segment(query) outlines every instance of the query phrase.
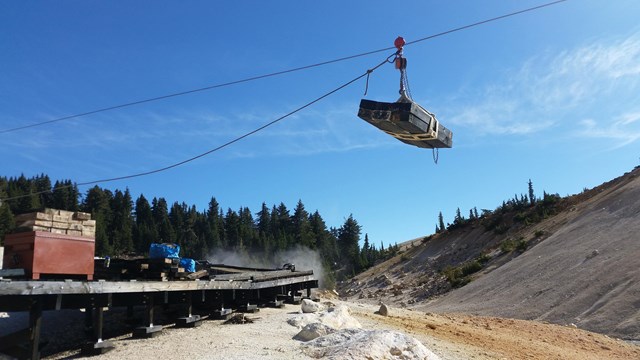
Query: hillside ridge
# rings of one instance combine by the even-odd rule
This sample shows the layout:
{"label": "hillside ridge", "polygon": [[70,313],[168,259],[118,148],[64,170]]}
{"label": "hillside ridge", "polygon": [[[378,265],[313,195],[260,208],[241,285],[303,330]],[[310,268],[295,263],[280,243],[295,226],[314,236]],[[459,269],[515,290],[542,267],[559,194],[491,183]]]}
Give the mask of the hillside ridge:
{"label": "hillside ridge", "polygon": [[377,265],[341,284],[339,290],[344,297],[366,302],[383,302],[430,312],[453,312],[544,321],[565,325],[572,324],[580,328],[624,339],[640,339],[640,310],[636,304],[640,294],[640,251],[636,234],[640,232],[640,167],[632,171],[579,194],[563,197],[547,194],[534,205],[513,203],[511,207],[500,207],[493,212],[450,228],[443,232],[426,237],[420,242],[411,242],[395,257]]}

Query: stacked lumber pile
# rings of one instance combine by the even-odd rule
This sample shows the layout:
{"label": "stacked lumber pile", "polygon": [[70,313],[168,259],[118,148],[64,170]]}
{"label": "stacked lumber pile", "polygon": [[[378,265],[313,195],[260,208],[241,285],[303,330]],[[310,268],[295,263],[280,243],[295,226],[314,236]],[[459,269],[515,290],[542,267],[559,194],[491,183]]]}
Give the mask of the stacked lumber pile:
{"label": "stacked lumber pile", "polygon": [[16,215],[15,220],[18,232],[31,231],[40,231],[77,236],[95,238],[96,221],[91,219],[91,213],[77,212],[45,208],[44,210],[31,213]]}
{"label": "stacked lumber pile", "polygon": [[148,258],[126,259],[115,258],[117,259],[96,259],[94,276],[98,279],[115,280],[152,280],[157,281],[180,280],[190,280],[208,276],[208,272],[206,270],[193,273],[186,272],[184,267],[180,267],[180,258]]}

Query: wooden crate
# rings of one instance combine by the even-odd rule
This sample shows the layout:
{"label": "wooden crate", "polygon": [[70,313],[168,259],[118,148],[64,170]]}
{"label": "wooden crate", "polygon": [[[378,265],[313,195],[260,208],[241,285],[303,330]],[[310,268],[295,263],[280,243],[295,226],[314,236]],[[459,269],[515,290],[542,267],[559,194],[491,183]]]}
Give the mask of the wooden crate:
{"label": "wooden crate", "polygon": [[13,269],[20,268],[24,269],[32,279],[37,280],[42,275],[79,275],[86,276],[87,280],[93,280],[94,268],[95,240],[91,237],[84,237],[40,231],[32,231],[6,235],[4,241],[5,250],[3,260],[4,269]]}

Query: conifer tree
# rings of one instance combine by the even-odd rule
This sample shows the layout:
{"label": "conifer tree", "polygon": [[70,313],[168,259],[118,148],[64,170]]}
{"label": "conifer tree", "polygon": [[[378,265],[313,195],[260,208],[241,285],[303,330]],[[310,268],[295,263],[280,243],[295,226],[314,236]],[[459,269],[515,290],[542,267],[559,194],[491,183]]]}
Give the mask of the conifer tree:
{"label": "conifer tree", "polygon": [[156,198],[152,199],[152,213],[154,220],[155,225],[158,233],[158,237],[157,241],[160,243],[175,243],[176,241],[173,228],[169,219],[168,212],[168,204],[164,198]]}
{"label": "conifer tree", "polygon": [[113,198],[111,200],[110,205],[112,212],[110,226],[108,229],[108,234],[112,242],[113,250],[116,254],[124,254],[134,250],[132,234],[133,227],[132,208],[132,200],[128,187],[124,193],[119,190],[115,190]]}
{"label": "conifer tree", "polygon": [[225,216],[225,236],[228,242],[227,245],[229,250],[237,250],[243,248],[239,233],[240,221],[238,214],[229,207]]}
{"label": "conifer tree", "polygon": [[133,234],[133,238],[136,250],[138,254],[146,254],[149,250],[151,243],[158,243],[158,233],[154,221],[151,207],[147,199],[141,194],[136,201],[135,206],[135,221]]}
{"label": "conifer tree", "polygon": [[109,190],[104,190],[97,186],[95,186],[88,190],[82,208],[84,212],[92,213],[92,217],[96,222],[96,232],[95,237],[96,255],[101,256],[114,255],[113,250],[112,243],[109,237],[108,230],[111,225],[112,212],[111,207],[111,200],[113,196]]}
{"label": "conifer tree", "polygon": [[293,229],[293,233],[294,243],[308,248],[315,249],[316,245],[311,231],[311,227],[309,223],[309,215],[304,206],[301,200],[299,200],[293,214],[291,221]]}
{"label": "conifer tree", "polygon": [[444,231],[446,229],[445,226],[443,218],[443,215],[441,211],[440,211],[438,216],[438,220],[439,228],[440,232]]}
{"label": "conifer tree", "polygon": [[360,253],[359,248],[359,243],[361,231],[361,227],[351,214],[346,220],[342,227],[339,228],[338,233],[338,247],[340,251],[341,262],[345,269],[345,274],[350,275],[359,271],[359,257]]}
{"label": "conifer tree", "polygon": [[4,236],[12,231],[15,227],[15,223],[13,215],[7,203],[2,203],[0,200],[0,246],[2,245],[4,240]]}
{"label": "conifer tree", "polygon": [[533,186],[531,179],[529,179],[528,185],[529,197],[529,201],[531,205],[535,205],[536,200],[535,197]]}
{"label": "conifer tree", "polygon": [[219,205],[216,199],[212,197],[209,203],[208,208],[206,215],[207,223],[209,231],[209,235],[205,240],[207,247],[210,251],[214,249],[222,247],[221,232],[223,232],[223,227],[222,220],[219,215],[220,209]]}
{"label": "conifer tree", "polygon": [[44,174],[35,177],[33,181],[34,185],[34,189],[36,193],[41,193],[37,196],[39,197],[39,202],[40,208],[52,208],[52,187],[50,178]]}
{"label": "conifer tree", "polygon": [[454,220],[454,225],[459,225],[463,223],[464,219],[461,214],[459,206],[456,211],[456,214]]}
{"label": "conifer tree", "polygon": [[263,201],[260,211],[256,214],[257,218],[257,226],[258,236],[260,247],[262,251],[267,254],[271,254],[274,246],[274,238],[273,233],[271,227],[271,214],[269,209]]}

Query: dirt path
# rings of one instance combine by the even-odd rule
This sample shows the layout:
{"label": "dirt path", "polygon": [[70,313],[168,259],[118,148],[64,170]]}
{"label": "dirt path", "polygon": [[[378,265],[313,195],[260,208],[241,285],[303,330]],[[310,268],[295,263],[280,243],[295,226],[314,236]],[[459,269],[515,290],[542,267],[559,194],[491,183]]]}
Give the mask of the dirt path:
{"label": "dirt path", "polygon": [[574,328],[531,321],[471,316],[460,314],[452,314],[440,315],[400,309],[393,309],[387,318],[374,314],[375,306],[355,303],[352,307],[353,312],[367,327],[376,326],[398,329],[416,338],[433,351],[445,359],[612,359],[640,359],[640,347],[628,344],[620,340]]}
{"label": "dirt path", "polygon": [[[349,307],[353,316],[357,318],[365,329],[384,329],[400,331],[415,338],[444,360],[495,359],[640,359],[640,347],[601,335],[573,328],[530,321],[471,316],[459,314],[433,314],[390,307],[390,316],[384,317],[373,313],[379,308],[375,305],[330,299],[334,304],[343,303]],[[92,359],[112,359],[133,358],[144,359],[167,358],[212,359],[304,359],[308,358],[301,350],[301,342],[292,338],[299,331],[285,322],[300,311],[300,307],[290,305],[283,309],[262,309],[258,314],[248,315],[256,319],[255,323],[242,325],[223,325],[221,321],[205,321],[202,326],[190,329],[167,328],[159,337],[152,339],[131,339],[131,334],[127,332],[110,340],[116,345],[116,350]],[[79,354],[76,350],[63,352],[47,357],[51,359],[77,358]]]}

